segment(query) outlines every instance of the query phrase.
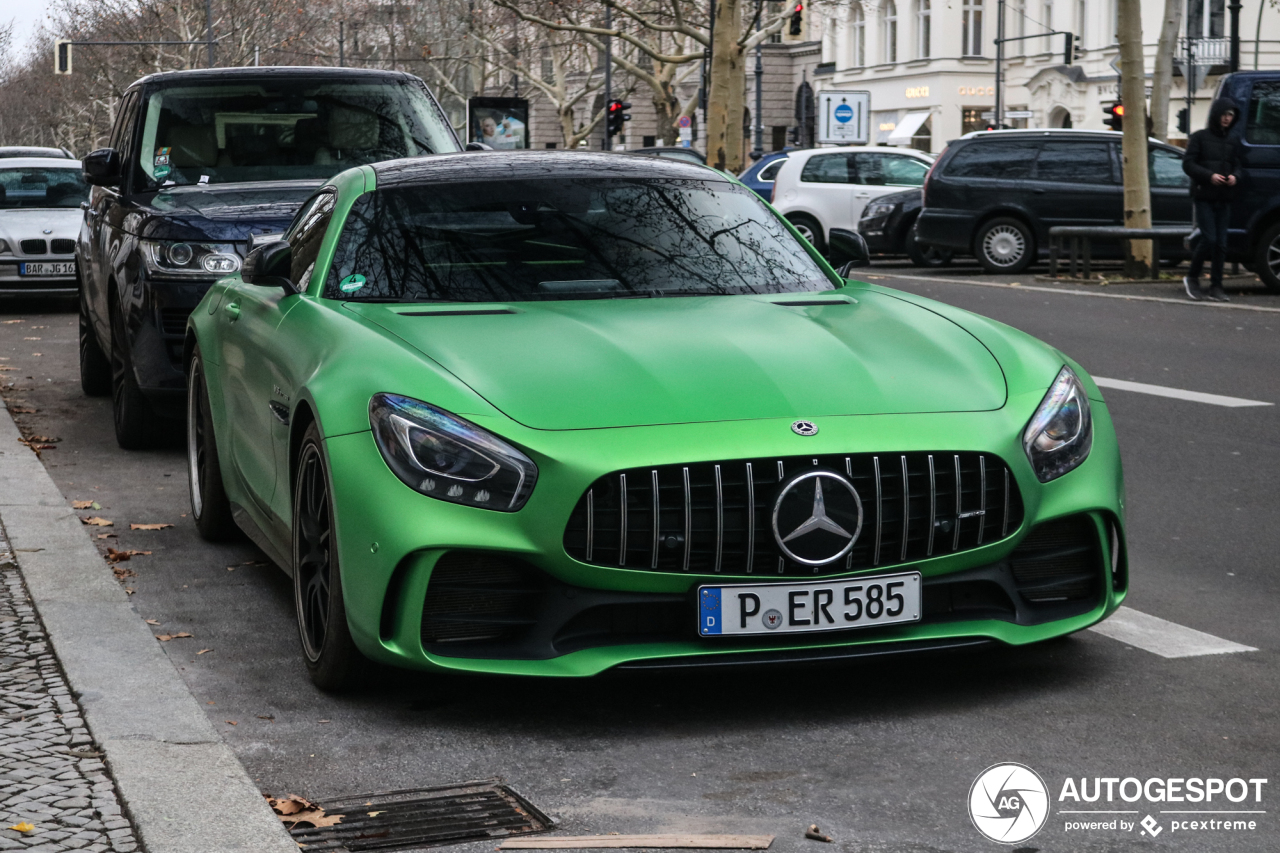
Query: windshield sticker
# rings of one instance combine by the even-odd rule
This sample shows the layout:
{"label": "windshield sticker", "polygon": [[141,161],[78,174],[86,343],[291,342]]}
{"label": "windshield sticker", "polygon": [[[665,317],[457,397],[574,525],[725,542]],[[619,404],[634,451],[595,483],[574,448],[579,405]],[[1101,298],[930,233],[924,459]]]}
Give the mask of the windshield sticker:
{"label": "windshield sticker", "polygon": [[353,274],[343,278],[339,284],[339,289],[344,293],[352,293],[357,291],[364,287],[366,283],[366,279],[363,275],[357,274]]}
{"label": "windshield sticker", "polygon": [[171,147],[161,147],[156,150],[156,153],[154,159],[154,166],[166,166],[170,165],[170,161]]}
{"label": "windshield sticker", "polygon": [[154,176],[156,180],[164,180],[171,172],[171,166],[167,165],[156,165],[154,168]]}

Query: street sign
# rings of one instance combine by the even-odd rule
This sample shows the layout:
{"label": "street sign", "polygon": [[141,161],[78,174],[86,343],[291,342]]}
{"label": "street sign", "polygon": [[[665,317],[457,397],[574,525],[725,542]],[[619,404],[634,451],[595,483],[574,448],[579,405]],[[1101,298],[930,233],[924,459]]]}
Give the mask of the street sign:
{"label": "street sign", "polygon": [[681,125],[679,128],[679,137],[681,140],[692,141],[692,129],[687,125]]}
{"label": "street sign", "polygon": [[866,144],[870,142],[870,93],[865,91],[824,91],[817,94],[817,143]]}
{"label": "street sign", "polygon": [[[1034,117],[1034,111],[1030,110],[1006,110],[1002,113],[1005,119],[1028,119]],[[983,120],[993,121],[995,117],[994,111],[987,111],[980,114]]]}
{"label": "street sign", "polygon": [[691,116],[680,116],[677,122],[677,126],[680,128],[691,128]]}

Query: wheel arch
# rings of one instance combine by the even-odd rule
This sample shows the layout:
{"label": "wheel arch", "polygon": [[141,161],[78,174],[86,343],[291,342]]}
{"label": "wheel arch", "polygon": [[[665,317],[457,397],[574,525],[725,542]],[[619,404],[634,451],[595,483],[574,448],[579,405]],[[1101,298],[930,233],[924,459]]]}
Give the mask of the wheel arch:
{"label": "wheel arch", "polygon": [[[303,440],[309,425],[319,422],[310,400],[303,398],[297,404],[290,419],[289,450],[288,462],[289,468],[288,487],[290,491],[290,504],[292,504],[292,495],[297,475],[297,463]],[[323,428],[320,433],[323,437]]]}

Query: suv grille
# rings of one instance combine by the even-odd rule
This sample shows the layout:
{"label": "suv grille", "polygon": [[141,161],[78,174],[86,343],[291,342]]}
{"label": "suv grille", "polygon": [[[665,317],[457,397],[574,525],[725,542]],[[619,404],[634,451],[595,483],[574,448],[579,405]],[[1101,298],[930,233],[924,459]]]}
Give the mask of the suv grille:
{"label": "suv grille", "polygon": [[75,241],[71,239],[60,238],[51,240],[51,248],[53,254],[73,254],[75,250]]}
{"label": "suv grille", "polygon": [[160,317],[161,329],[165,335],[178,336],[185,336],[187,321],[192,312],[192,308],[182,307],[166,307],[160,309]]}
{"label": "suv grille", "polygon": [[[775,458],[674,465],[614,472],[594,482],[572,512],[563,540],[567,553],[576,560],[598,566],[669,572],[811,576],[902,563],[966,550],[1004,538],[1020,526],[1024,510],[1014,478],[1002,459],[988,453],[950,452]],[[847,557],[822,566],[807,566],[785,558],[777,547],[772,529],[772,511],[781,484],[797,473],[815,468],[844,474],[858,491],[863,507],[863,529]]]}
{"label": "suv grille", "polygon": [[29,255],[42,255],[47,253],[47,242],[43,239],[30,239],[28,240],[21,240],[20,245],[23,253]]}

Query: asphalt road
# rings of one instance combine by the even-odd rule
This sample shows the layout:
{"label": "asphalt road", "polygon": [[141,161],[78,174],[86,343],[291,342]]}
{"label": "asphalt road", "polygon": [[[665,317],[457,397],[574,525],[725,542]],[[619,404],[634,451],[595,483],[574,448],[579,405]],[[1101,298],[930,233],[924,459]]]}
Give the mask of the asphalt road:
{"label": "asphalt road", "polygon": [[[426,676],[384,670],[360,693],[335,698],[312,689],[300,663],[289,582],[247,542],[214,547],[200,540],[189,517],[182,449],[126,454],[113,444],[109,401],[82,397],[76,376],[76,316],[68,306],[0,304],[0,390],[19,423],[25,434],[61,439],[42,458],[69,500],[97,500],[102,509],[84,511],[114,521],[101,546],[152,551],[122,564],[137,610],[160,631],[193,633],[164,647],[262,791],[322,798],[501,776],[575,834],[687,831],[777,834],[773,849],[785,853],[822,844],[802,839],[805,827],[816,822],[841,851],[965,851],[1001,849],[978,835],[966,814],[968,789],[984,767],[1013,760],[1038,770],[1055,796],[1066,777],[1267,777],[1256,832],[1067,832],[1060,805],[1025,851],[1123,850],[1272,851],[1280,847],[1280,778],[1280,629],[1278,625],[1280,529],[1280,414],[1275,407],[1228,408],[1117,390],[1105,392],[1119,432],[1126,468],[1132,581],[1129,607],[1258,649],[1248,653],[1168,659],[1090,631],[1038,647],[834,668],[679,675],[615,675],[575,682]],[[972,267],[922,273],[899,264],[868,269],[867,278],[964,307],[1024,329],[1067,352],[1098,376],[1280,403],[1280,312],[1180,304],[1172,285],[1072,288],[1092,295],[1040,291],[1033,277],[979,278]],[[1233,304],[1280,309],[1280,299],[1248,288]],[[173,523],[160,531],[129,531],[129,523]],[[492,849],[489,843],[468,845],[462,853]]]}

